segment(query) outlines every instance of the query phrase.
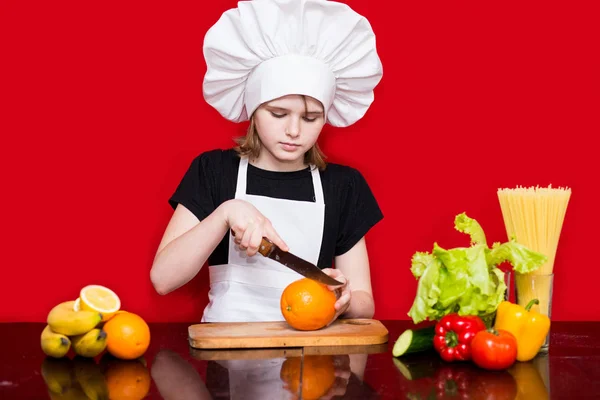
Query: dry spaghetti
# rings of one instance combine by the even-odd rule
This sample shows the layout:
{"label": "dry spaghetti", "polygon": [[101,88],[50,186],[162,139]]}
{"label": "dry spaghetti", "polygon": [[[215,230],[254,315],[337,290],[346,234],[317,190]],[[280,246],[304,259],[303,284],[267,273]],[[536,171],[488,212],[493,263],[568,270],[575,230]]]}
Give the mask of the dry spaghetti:
{"label": "dry spaghetti", "polygon": [[561,187],[557,188],[547,187],[519,187],[499,189],[497,193],[508,237],[536,252],[543,254],[547,257],[547,262],[536,270],[528,274],[515,274],[515,279],[518,303],[525,306],[532,298],[539,298],[539,311],[549,316],[551,312],[552,284],[555,258],[568,204],[571,196],[571,189]]}

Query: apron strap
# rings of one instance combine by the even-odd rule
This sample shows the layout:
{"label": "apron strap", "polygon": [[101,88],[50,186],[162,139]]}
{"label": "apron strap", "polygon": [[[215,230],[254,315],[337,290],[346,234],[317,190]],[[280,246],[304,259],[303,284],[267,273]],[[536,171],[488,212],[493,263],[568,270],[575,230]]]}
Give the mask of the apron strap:
{"label": "apron strap", "polygon": [[320,172],[318,168],[314,165],[310,165],[314,189],[315,197],[315,202],[318,204],[324,204],[324,198],[323,189],[320,177]]}
{"label": "apron strap", "polygon": [[245,156],[240,158],[238,173],[235,197],[246,195],[247,183],[246,185],[247,180],[248,158],[249,157]]}

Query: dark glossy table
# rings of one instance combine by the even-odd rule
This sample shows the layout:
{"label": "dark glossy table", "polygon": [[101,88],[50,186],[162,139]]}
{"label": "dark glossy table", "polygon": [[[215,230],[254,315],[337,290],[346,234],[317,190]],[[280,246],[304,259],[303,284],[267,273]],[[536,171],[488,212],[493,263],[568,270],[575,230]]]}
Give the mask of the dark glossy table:
{"label": "dark glossy table", "polygon": [[[112,359],[105,354],[91,360],[74,359],[73,355],[58,361],[45,357],[40,348],[39,337],[44,325],[33,323],[0,323],[0,399],[87,398],[76,377],[92,380],[108,381],[113,392],[130,390],[130,399],[149,385],[148,399],[296,399],[302,390],[304,398],[341,399],[504,399],[523,398],[536,400],[546,398],[563,399],[600,398],[600,322],[553,322],[549,355],[540,355],[531,362],[516,364],[511,370],[496,373],[481,370],[468,363],[456,364],[442,363],[434,352],[398,359],[391,356],[391,349],[395,340],[404,329],[413,325],[407,321],[382,321],[391,333],[386,345],[334,348],[297,348],[256,350],[202,351],[190,348],[187,341],[187,323],[151,324],[151,345],[142,360],[126,362]],[[50,392],[44,379],[72,379],[74,389],[62,396]],[[88,393],[94,398],[94,389],[88,386]]]}

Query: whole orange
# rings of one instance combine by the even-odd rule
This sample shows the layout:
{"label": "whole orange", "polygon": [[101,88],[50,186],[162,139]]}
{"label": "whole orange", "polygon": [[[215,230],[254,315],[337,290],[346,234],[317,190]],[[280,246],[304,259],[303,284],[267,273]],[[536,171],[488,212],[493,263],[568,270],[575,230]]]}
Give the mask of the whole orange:
{"label": "whole orange", "polygon": [[309,355],[304,357],[304,361],[302,365],[302,357],[295,357],[286,359],[281,367],[280,378],[285,384],[286,389],[296,396],[301,395],[298,392],[301,384],[302,389],[301,398],[305,400],[315,400],[320,398],[327,393],[334,383],[336,378],[333,357],[329,355]]}
{"label": "whole orange", "polygon": [[299,330],[316,330],[322,328],[330,322],[335,314],[335,307],[336,297],[334,293],[325,286],[313,280],[307,278],[303,278],[293,282],[286,287],[281,295],[280,306],[283,316],[290,326]]}
{"label": "whole orange", "polygon": [[110,400],[136,400],[143,399],[149,392],[151,384],[151,377],[149,371],[143,363],[137,360],[119,360],[109,364],[105,373],[106,383],[108,390]]}
{"label": "whole orange", "polygon": [[109,353],[118,358],[127,360],[137,358],[144,354],[150,343],[150,330],[148,325],[141,317],[136,314],[128,312],[124,312],[116,315],[104,324],[103,328],[107,335],[107,349]]}

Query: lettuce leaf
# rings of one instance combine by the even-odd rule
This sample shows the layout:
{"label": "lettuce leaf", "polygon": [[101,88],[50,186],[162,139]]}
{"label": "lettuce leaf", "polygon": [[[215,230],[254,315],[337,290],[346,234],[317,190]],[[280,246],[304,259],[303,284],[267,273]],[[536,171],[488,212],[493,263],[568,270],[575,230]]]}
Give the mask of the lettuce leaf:
{"label": "lettuce leaf", "polygon": [[458,232],[469,234],[471,238],[471,245],[476,244],[481,244],[487,246],[486,238],[483,230],[479,223],[475,220],[468,217],[465,213],[461,213],[455,217],[455,228]]}
{"label": "lettuce leaf", "polygon": [[424,320],[431,315],[437,315],[436,311],[434,307],[437,303],[441,291],[438,285],[441,263],[432,257],[427,259],[431,262],[425,265],[419,280],[415,301],[409,313],[413,320]]}
{"label": "lettuce leaf", "polygon": [[529,273],[534,271],[546,262],[547,258],[543,255],[533,251],[518,243],[514,239],[509,242],[501,244],[495,244],[489,254],[488,259],[488,263],[495,266],[507,261],[513,266],[515,271],[522,274]]}
{"label": "lettuce leaf", "polygon": [[445,249],[434,243],[432,252],[415,252],[412,258],[411,271],[418,282],[417,293],[412,306],[408,313],[415,324],[427,320],[439,320],[445,315],[456,312],[461,315],[473,315],[484,316],[494,312],[504,297],[506,286],[504,282],[504,272],[496,266],[508,261],[518,273],[528,273],[534,271],[546,262],[547,257],[529,249],[512,239],[506,243],[494,243],[491,249],[488,247],[484,231],[477,221],[462,213],[455,217],[455,229],[470,236],[470,246]]}

